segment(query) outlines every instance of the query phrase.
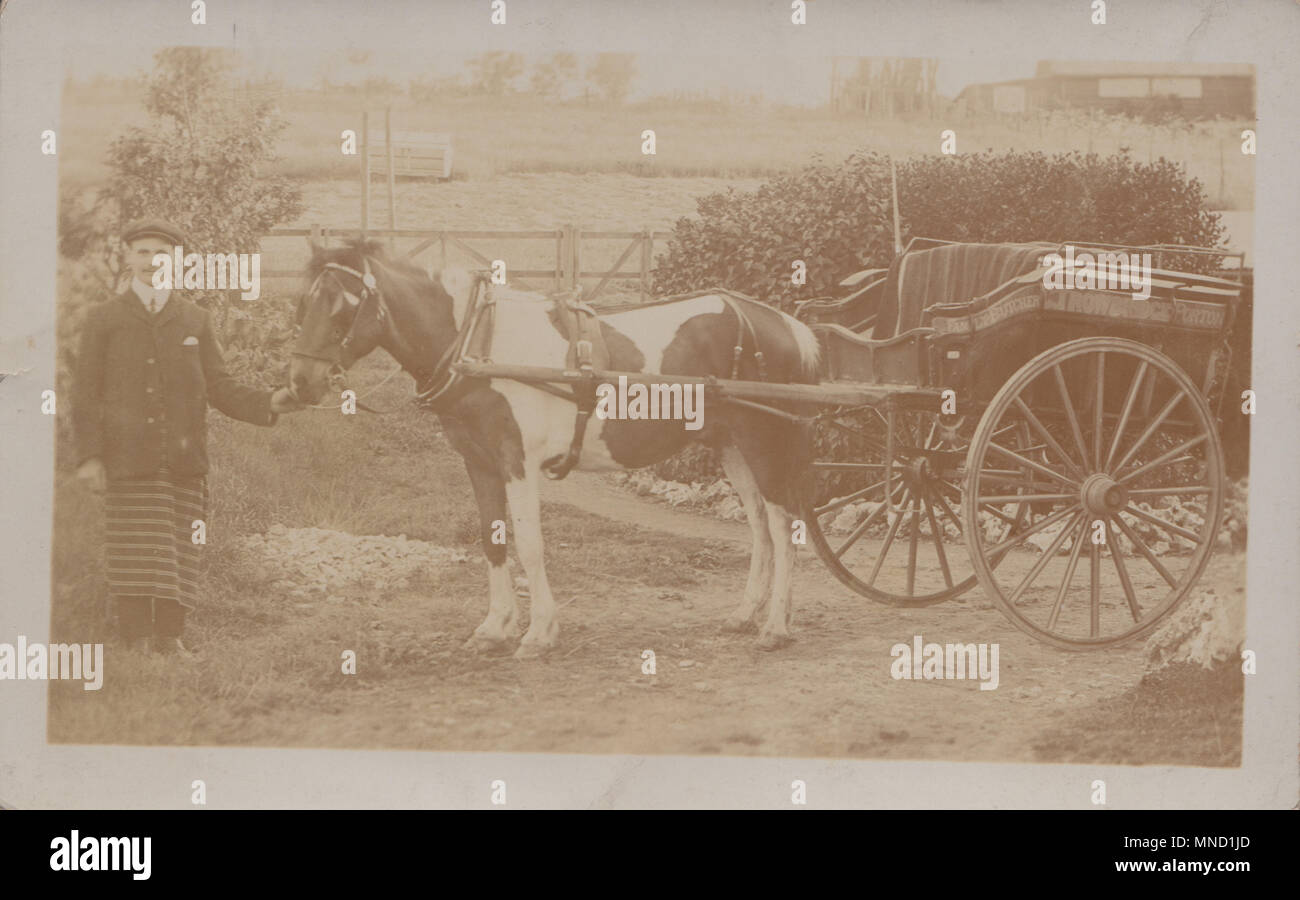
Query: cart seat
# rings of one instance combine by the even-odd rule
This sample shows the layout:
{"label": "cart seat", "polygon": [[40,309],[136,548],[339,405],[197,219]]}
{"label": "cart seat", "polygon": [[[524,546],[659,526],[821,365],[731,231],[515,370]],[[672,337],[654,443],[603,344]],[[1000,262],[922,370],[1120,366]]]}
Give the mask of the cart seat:
{"label": "cart seat", "polygon": [[936,332],[934,328],[918,327],[888,339],[877,340],[863,336],[835,323],[814,323],[809,326],[818,339],[820,347],[820,379],[824,382],[846,382],[872,384],[918,385],[924,383],[925,353],[924,338]]}
{"label": "cart seat", "polygon": [[904,253],[895,259],[889,270],[872,338],[878,340],[894,338],[920,326],[924,310],[931,306],[963,303],[992,291],[1011,280],[1037,270],[1043,255],[1058,248],[1055,243],[951,244]]}

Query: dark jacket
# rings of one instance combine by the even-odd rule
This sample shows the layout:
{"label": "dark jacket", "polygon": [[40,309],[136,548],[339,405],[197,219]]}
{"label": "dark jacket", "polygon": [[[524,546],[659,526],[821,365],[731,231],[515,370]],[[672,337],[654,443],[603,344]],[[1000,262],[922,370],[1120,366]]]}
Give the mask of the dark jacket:
{"label": "dark jacket", "polygon": [[75,366],[72,405],[78,464],[96,456],[103,460],[109,478],[142,477],[157,473],[165,459],[176,475],[203,475],[209,470],[206,448],[206,411],[209,403],[228,416],[259,425],[273,425],[277,416],[270,409],[271,392],[240,385],[225,369],[221,348],[214,332],[210,313],[174,291],[159,314],[150,314],[130,287],[125,292],[91,308],[83,328]]}

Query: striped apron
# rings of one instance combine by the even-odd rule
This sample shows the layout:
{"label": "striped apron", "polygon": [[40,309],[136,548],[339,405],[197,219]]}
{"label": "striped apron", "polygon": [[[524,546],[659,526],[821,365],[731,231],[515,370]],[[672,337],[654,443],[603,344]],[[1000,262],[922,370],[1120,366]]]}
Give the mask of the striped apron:
{"label": "striped apron", "polygon": [[107,574],[111,596],[116,599],[131,596],[175,600],[188,609],[195,608],[198,588],[200,547],[192,541],[194,520],[205,520],[208,497],[206,479],[202,476],[174,476],[166,467],[150,477],[108,480],[106,499],[106,542]]}

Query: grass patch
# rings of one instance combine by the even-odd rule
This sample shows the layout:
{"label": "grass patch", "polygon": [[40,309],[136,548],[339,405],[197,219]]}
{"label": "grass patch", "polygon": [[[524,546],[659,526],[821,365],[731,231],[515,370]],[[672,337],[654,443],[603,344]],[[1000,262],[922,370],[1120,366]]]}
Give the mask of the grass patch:
{"label": "grass patch", "polygon": [[1036,740],[1033,747],[1040,759],[1057,763],[1096,763],[1137,765],[1178,765],[1240,767],[1244,680],[1239,664],[1229,663],[1210,669],[1184,662],[1150,675],[1120,696],[1100,702],[1078,718]]}

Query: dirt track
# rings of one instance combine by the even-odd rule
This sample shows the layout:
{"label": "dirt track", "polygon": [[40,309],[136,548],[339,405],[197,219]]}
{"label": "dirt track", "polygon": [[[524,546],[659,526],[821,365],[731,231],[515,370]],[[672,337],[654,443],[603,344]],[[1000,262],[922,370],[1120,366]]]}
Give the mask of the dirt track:
{"label": "dirt track", "polygon": [[[597,476],[577,472],[564,482],[546,486],[544,505],[563,504],[646,530],[688,539],[722,562],[686,590],[657,590],[618,574],[551,568],[565,628],[562,647],[545,661],[520,663],[510,657],[476,658],[458,646],[485,610],[486,595],[480,587],[456,603],[457,621],[421,638],[435,641],[432,666],[403,667],[378,685],[334,693],[337,716],[283,710],[277,717],[274,743],[463,750],[760,755],[1011,761],[1046,761],[1032,749],[1035,736],[1057,731],[1098,702],[1124,692],[1141,678],[1142,643],[1109,651],[1073,653],[1053,649],[1018,632],[976,589],[958,601],[915,611],[877,605],[843,588],[809,552],[802,552],[796,578],[795,645],[776,653],[759,652],[749,637],[719,633],[718,625],[744,588],[747,527],[679,511],[632,496]],[[917,634],[929,642],[999,642],[1001,682],[997,690],[981,691],[975,681],[895,681],[890,676],[890,647]],[[387,601],[383,618],[394,624],[427,619],[430,597],[406,593]],[[1225,554],[1214,561],[1201,583],[1225,591],[1242,583],[1241,557]],[[657,655],[657,674],[641,675],[641,652],[649,648]],[[671,558],[647,563],[665,567],[663,582],[671,585]]]}

